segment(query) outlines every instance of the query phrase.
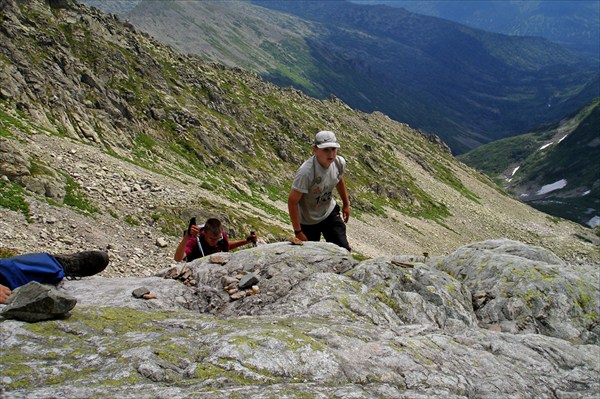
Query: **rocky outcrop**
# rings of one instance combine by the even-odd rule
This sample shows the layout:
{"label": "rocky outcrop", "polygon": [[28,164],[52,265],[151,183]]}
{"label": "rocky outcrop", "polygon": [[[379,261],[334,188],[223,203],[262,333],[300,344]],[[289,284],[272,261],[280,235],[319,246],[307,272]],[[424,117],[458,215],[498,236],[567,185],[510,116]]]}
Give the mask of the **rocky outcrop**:
{"label": "rocky outcrop", "polygon": [[55,200],[61,201],[64,199],[66,192],[64,179],[54,170],[38,162],[32,163],[30,157],[21,151],[8,140],[4,139],[0,139],[0,176],[6,176],[7,180],[15,182],[22,186],[29,191],[42,196]]}
{"label": "rocky outcrop", "polygon": [[538,333],[569,340],[600,344],[600,327],[597,322],[600,311],[598,297],[598,284],[600,276],[597,266],[568,265],[549,251],[540,247],[528,246],[522,243],[508,240],[492,240],[486,242],[469,245],[438,261],[437,267],[456,277],[473,293],[475,312],[481,325],[513,333]]}
{"label": "rocky outcrop", "polygon": [[[0,366],[6,398],[118,396],[124,398],[144,397],[263,398],[321,397],[342,398],[594,398],[600,388],[599,351],[594,325],[598,324],[598,283],[580,284],[588,271],[568,265],[546,250],[506,239],[468,245],[443,258],[385,257],[358,262],[343,249],[329,243],[307,243],[301,246],[278,243],[200,259],[187,264],[198,286],[188,286],[168,277],[89,278],[64,282],[62,289],[79,301],[68,319],[31,324],[10,320],[0,323],[0,337],[4,345]],[[560,300],[546,302],[547,323],[568,328],[520,329],[504,327],[519,322],[522,313],[505,311],[499,329],[490,323],[487,307],[500,308],[499,298],[517,298],[519,290],[511,290],[503,269],[512,269],[520,286],[529,286],[540,297],[549,297],[564,284],[571,283]],[[223,286],[224,280],[253,273],[260,291],[233,301]],[[560,308],[589,294],[587,317]],[[142,299],[131,294],[141,286],[155,299]],[[486,292],[493,298],[483,305],[472,288]],[[553,279],[538,278],[542,270],[553,270]],[[479,270],[468,275],[468,265]],[[591,319],[589,324],[582,323],[581,316]]]}

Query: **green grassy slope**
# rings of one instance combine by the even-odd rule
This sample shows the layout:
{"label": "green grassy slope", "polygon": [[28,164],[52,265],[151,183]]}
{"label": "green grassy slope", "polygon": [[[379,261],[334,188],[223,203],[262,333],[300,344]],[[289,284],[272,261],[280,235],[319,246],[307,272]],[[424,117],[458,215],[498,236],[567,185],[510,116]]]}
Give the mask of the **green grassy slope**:
{"label": "green grassy slope", "polygon": [[[488,144],[459,157],[464,162],[489,175],[510,192],[542,211],[582,223],[588,222],[600,209],[600,138],[599,134],[600,118],[600,99],[596,99],[577,113],[554,125],[539,128],[538,131]],[[547,193],[538,194],[543,187],[564,179],[567,183],[564,188]]]}

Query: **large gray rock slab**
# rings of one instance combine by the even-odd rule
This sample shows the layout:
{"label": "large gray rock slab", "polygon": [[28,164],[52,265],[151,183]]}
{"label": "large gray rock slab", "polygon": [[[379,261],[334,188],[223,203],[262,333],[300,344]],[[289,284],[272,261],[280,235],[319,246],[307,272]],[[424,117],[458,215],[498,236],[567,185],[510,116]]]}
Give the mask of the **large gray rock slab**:
{"label": "large gray rock slab", "polygon": [[[77,298],[79,306],[108,307],[125,307],[133,309],[145,310],[149,309],[168,310],[182,309],[197,310],[196,289],[188,287],[174,280],[157,277],[136,277],[108,278],[94,276],[75,281],[64,280],[61,287],[71,295]],[[147,288],[157,298],[146,300],[134,297],[133,291],[141,287]]]}
{"label": "large gray rock slab", "polygon": [[[0,323],[0,381],[8,398],[82,397],[138,397],[267,398],[456,398],[596,398],[600,388],[600,346],[531,332],[498,331],[478,326],[477,312],[469,301],[472,295],[465,278],[456,278],[435,267],[436,263],[448,265],[442,259],[411,263],[402,258],[381,258],[357,262],[345,251],[325,242],[294,246],[281,243],[200,259],[187,265],[200,283],[190,288],[175,280],[157,277],[118,279],[94,277],[65,283],[62,289],[79,300],[68,319],[32,324],[9,320]],[[246,272],[258,276],[260,291],[234,301],[223,288],[223,277]],[[131,293],[138,287],[146,287],[156,299],[136,299]],[[558,275],[575,276],[578,269],[565,264],[557,268]],[[496,248],[494,256],[515,256],[511,249],[507,254]],[[599,290],[596,283],[591,301],[597,300]],[[532,259],[516,257],[525,267]],[[502,283],[503,273],[498,273],[498,284]],[[545,260],[556,262],[550,254]],[[479,243],[486,248],[494,243]]]}
{"label": "large gray rock slab", "polygon": [[426,325],[449,330],[461,331],[477,324],[477,319],[472,306],[470,291],[457,280],[446,273],[425,264],[417,262],[407,262],[403,259],[389,258],[379,258],[364,261],[347,275],[362,283],[368,289],[368,293],[393,310],[396,319],[405,324],[415,324]]}

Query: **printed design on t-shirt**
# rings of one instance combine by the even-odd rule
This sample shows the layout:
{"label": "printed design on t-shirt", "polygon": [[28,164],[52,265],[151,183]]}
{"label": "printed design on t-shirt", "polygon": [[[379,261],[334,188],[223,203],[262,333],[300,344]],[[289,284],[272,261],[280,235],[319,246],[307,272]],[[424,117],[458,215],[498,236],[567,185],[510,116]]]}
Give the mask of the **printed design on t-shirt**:
{"label": "printed design on t-shirt", "polygon": [[332,197],[332,191],[327,191],[329,192],[324,192],[317,196],[316,201],[316,205],[319,206],[322,204],[327,204],[331,201]]}

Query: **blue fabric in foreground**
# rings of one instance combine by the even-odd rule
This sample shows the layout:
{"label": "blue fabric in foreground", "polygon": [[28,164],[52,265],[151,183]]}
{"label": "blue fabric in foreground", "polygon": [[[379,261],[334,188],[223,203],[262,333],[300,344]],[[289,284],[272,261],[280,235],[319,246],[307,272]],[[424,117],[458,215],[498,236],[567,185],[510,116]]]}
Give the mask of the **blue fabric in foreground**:
{"label": "blue fabric in foreground", "polygon": [[38,253],[34,254],[27,254],[4,259],[0,259],[0,274],[11,290],[28,283],[31,281],[36,281],[43,284],[56,284],[64,278],[65,274],[62,266],[53,256],[46,253]]}

